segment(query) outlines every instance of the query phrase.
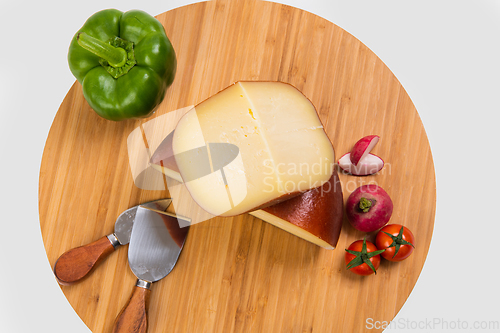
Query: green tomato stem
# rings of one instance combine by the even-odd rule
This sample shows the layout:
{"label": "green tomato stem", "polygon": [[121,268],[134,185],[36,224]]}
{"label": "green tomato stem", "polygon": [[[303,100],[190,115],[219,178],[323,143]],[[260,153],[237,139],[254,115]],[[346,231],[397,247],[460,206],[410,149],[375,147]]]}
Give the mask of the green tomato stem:
{"label": "green tomato stem", "polygon": [[401,245],[409,245],[415,248],[415,247],[412,243],[407,241],[403,239],[404,226],[402,226],[397,236],[394,236],[384,231],[385,234],[389,236],[392,240],[392,244],[387,247],[395,247],[395,252],[393,256],[393,259],[399,251]]}
{"label": "green tomato stem", "polygon": [[82,32],[77,34],[77,41],[79,45],[103,59],[104,59],[108,62],[110,66],[117,68],[121,67],[125,65],[127,61],[127,52],[122,48],[113,46],[108,43],[104,42],[85,33]]}

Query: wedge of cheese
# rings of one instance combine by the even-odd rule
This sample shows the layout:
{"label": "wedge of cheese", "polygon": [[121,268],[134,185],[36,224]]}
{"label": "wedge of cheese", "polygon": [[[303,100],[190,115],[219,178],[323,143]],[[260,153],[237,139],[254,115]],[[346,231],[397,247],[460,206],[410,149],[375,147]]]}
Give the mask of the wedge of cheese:
{"label": "wedge of cheese", "polygon": [[[232,216],[251,211],[274,204],[324,184],[331,178],[335,159],[333,148],[325,132],[313,105],[302,93],[289,84],[278,82],[239,82],[232,85],[199,104],[185,114],[178,123],[174,131],[157,150],[163,150],[161,162],[164,168],[178,173],[184,182],[191,196],[198,205],[211,214],[219,216]],[[214,146],[227,143],[227,153],[219,151],[215,154]],[[158,154],[154,154],[151,161],[158,164]],[[177,169],[172,167],[174,159]]]}
{"label": "wedge of cheese", "polygon": [[[252,215],[286,231],[326,249],[334,249],[337,243],[342,225],[343,207],[342,188],[336,171],[334,169],[329,180],[320,187],[309,190],[299,194],[293,193],[281,196],[279,200],[290,199],[275,204],[262,209],[248,212]],[[156,149],[150,161],[151,166],[165,174],[169,183],[169,178],[183,182],[173,149],[174,132],[170,132],[159,144],[155,144]],[[297,172],[290,168],[295,164],[288,165],[284,163],[276,166],[282,170],[287,165],[289,173],[296,176]],[[197,209],[191,205],[184,207],[184,214],[196,214]],[[287,138],[283,134],[282,150],[294,148],[286,145]],[[276,117],[275,110],[271,109],[264,117],[271,118]],[[210,144],[200,145],[200,150],[209,151]],[[297,116],[288,119],[288,124],[293,123]],[[296,121],[295,128],[300,128],[302,124]],[[189,197],[180,200],[188,202],[193,198]],[[315,164],[315,172],[319,171],[319,164]],[[173,128],[170,122],[164,126]],[[302,168],[308,165],[302,160]],[[306,130],[297,130],[301,135]],[[315,134],[323,132],[315,129]],[[246,87],[247,82],[239,83]],[[278,175],[285,172],[277,170]],[[186,111],[176,118],[179,119]],[[252,116],[257,119],[255,112]],[[280,138],[276,134],[273,138]],[[301,142],[299,146],[307,143]],[[187,149],[184,153],[189,152]]]}

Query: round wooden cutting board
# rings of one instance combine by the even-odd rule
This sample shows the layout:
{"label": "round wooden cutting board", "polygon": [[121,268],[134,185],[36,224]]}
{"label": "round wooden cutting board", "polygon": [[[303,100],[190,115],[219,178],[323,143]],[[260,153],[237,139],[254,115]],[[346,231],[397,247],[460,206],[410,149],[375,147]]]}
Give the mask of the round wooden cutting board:
{"label": "round wooden cutting board", "polygon": [[[434,222],[436,194],[433,161],[428,141],[417,111],[400,83],[379,58],[358,40],[337,26],[315,15],[284,5],[259,1],[204,1],[176,9],[156,16],[164,26],[178,57],[177,76],[156,113],[150,119],[113,122],[99,118],[86,103],[79,84],[75,83],[60,106],[48,136],[41,165],[39,191],[39,209],[41,229],[47,255],[52,266],[60,255],[71,248],[86,244],[112,232],[115,220],[122,211],[140,203],[170,196],[167,190],[143,190],[134,185],[127,150],[127,138],[132,131],[149,120],[177,109],[196,104],[238,80],[266,80],[289,82],[305,94],[313,103],[335,148],[337,158],[349,151],[358,139],[368,134],[378,134],[382,138],[372,152],[386,160],[386,166],[376,175],[364,178],[340,174],[345,199],[361,184],[376,183],[383,187],[393,199],[394,211],[391,222],[408,226],[416,236],[416,249],[410,258],[400,263],[382,262],[377,275],[361,277],[345,270],[344,249],[352,242],[366,235],[352,228],[345,218],[337,250],[325,250],[247,214],[231,218],[216,218],[192,226],[178,264],[167,277],[153,285],[149,309],[149,332],[373,332],[366,323],[391,321],[407,299],[422,269],[430,244]],[[70,304],[93,332],[110,332],[115,318],[129,297],[136,279],[128,267],[127,248],[123,247],[114,252],[86,279],[74,285],[61,287]]]}

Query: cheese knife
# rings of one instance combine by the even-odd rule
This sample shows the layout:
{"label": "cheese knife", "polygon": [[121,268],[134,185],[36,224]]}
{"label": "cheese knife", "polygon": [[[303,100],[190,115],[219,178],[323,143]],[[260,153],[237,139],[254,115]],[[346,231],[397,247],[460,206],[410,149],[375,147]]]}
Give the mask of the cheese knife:
{"label": "cheese knife", "polygon": [[184,244],[189,227],[180,228],[176,217],[166,215],[159,211],[140,206],[137,211],[131,236],[128,252],[129,265],[137,280],[129,300],[116,318],[113,329],[113,333],[122,333],[126,332],[143,333],[147,332],[147,315],[152,283],[156,282],[168,275],[176,264]]}
{"label": "cheese knife", "polygon": [[[113,233],[103,237],[91,243],[67,251],[59,257],[54,266],[54,274],[59,283],[63,285],[70,285],[79,281],[88,276],[97,265],[111,253],[121,245],[125,245],[129,243],[132,228],[139,204],[122,212],[116,220]],[[173,199],[167,198],[144,203],[143,206],[165,211],[171,203]]]}

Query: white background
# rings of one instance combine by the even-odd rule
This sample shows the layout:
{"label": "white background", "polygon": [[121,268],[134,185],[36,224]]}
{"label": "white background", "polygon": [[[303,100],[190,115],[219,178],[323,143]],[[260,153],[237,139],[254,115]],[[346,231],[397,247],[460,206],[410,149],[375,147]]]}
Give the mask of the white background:
{"label": "white background", "polygon": [[[320,15],[351,33],[367,46],[385,62],[405,88],[419,112],[427,132],[433,154],[437,177],[437,209],[434,234],[428,257],[416,286],[395,321],[406,326],[390,332],[409,331],[421,332],[442,331],[440,325],[428,326],[424,329],[410,329],[439,320],[448,322],[450,326],[466,322],[470,329],[475,321],[499,321],[499,238],[500,230],[498,184],[498,139],[500,80],[500,1],[429,0],[387,1],[290,0],[279,1]],[[68,68],[66,58],[69,41],[88,17],[98,10],[114,7],[123,11],[136,8],[144,10],[153,15],[193,2],[186,0],[155,1],[105,0],[65,1],[14,1],[0,0],[0,138],[2,210],[0,236],[0,332],[90,332],[72,309],[55,281],[43,247],[38,216],[38,176],[45,140],[59,105],[75,80]]]}

